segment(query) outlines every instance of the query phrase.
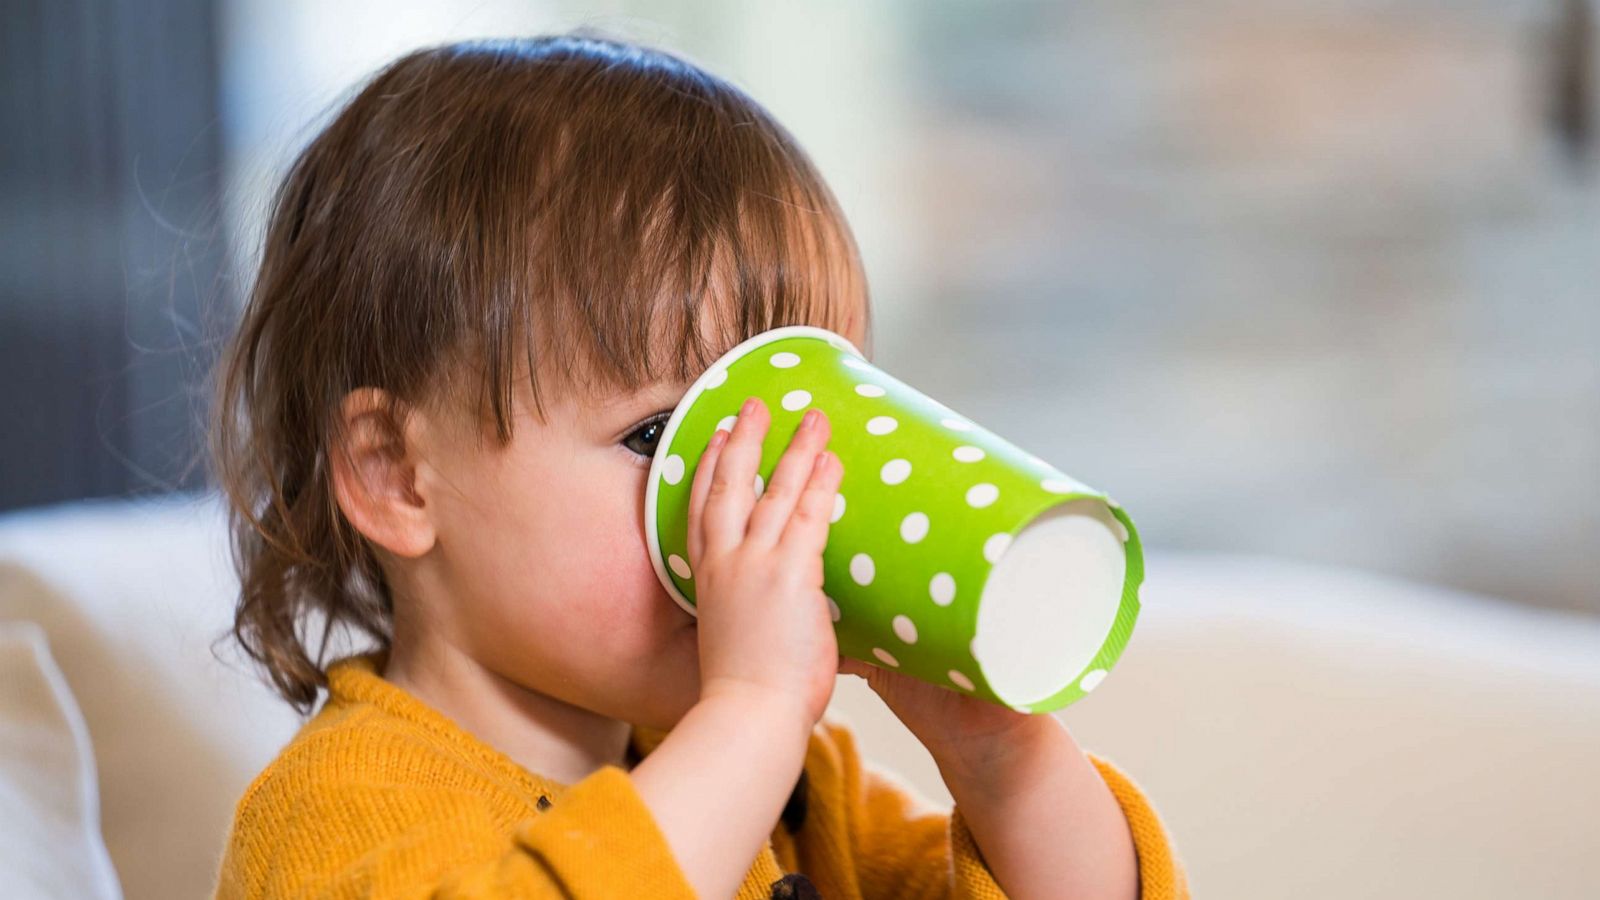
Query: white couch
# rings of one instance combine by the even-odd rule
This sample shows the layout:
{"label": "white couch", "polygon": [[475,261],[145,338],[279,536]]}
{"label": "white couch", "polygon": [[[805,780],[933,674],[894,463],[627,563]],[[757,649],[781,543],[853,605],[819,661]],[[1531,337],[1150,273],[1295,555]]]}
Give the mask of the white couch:
{"label": "white couch", "polygon": [[[1143,612],[1124,658],[1094,695],[1059,713],[1084,747],[1117,761],[1154,796],[1200,896],[1238,898],[1453,897],[1592,898],[1600,895],[1600,621],[1350,571],[1264,558],[1177,553],[1148,547]],[[235,802],[247,783],[293,733],[299,719],[259,682],[227,641],[211,646],[230,624],[234,582],[218,502],[210,495],[176,495],[156,500],[85,502],[0,515],[0,682],[0,880],[9,896],[208,897]],[[843,678],[834,710],[855,725],[868,757],[937,806],[950,803],[931,760],[859,679]]]}

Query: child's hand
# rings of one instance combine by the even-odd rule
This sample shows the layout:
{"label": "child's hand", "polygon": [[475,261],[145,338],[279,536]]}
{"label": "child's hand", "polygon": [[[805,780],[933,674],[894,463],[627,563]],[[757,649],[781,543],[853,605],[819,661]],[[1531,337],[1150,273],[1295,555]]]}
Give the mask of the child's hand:
{"label": "child's hand", "polygon": [[807,730],[823,715],[839,672],[837,644],[825,595],[822,552],[826,544],[835,497],[842,478],[842,463],[825,447],[831,434],[827,417],[817,408],[810,428],[803,420],[758,500],[754,484],[770,415],[760,398],[749,399],[729,436],[720,429],[700,459],[691,488],[687,547],[696,584],[702,699],[726,693],[791,707]]}
{"label": "child's hand", "polygon": [[995,758],[1015,749],[1016,742],[1033,739],[1031,733],[1059,725],[1047,715],[1021,712],[852,658],[841,658],[839,673],[862,677],[896,716],[930,752],[941,770],[981,770],[994,764]]}

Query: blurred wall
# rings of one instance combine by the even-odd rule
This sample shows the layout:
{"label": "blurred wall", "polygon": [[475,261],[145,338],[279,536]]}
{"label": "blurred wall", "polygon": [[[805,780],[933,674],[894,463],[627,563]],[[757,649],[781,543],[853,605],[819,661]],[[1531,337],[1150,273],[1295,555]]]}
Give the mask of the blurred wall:
{"label": "blurred wall", "polygon": [[881,337],[881,360],[963,412],[1120,499],[1154,546],[1256,552],[1365,568],[1533,603],[1600,612],[1600,205],[1593,140],[1595,24],[1586,2],[1437,3],[1426,0],[1079,3],[903,3],[910,43],[914,189],[906,193],[923,290],[908,328]]}
{"label": "blurred wall", "polygon": [[198,333],[198,303],[214,292],[227,241],[217,239],[216,201],[223,182],[216,104],[213,5],[207,0],[177,0],[151,5],[115,0],[14,0],[5,4],[0,37],[0,410],[0,510],[86,497],[167,492],[201,485],[196,425],[203,414],[191,389],[210,361]]}

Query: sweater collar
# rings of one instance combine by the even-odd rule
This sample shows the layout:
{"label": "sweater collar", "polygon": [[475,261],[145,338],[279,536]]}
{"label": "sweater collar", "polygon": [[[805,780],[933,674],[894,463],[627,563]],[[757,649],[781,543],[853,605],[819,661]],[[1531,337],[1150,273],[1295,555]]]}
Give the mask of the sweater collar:
{"label": "sweater collar", "polygon": [[[448,716],[379,674],[387,662],[388,649],[377,649],[335,660],[328,667],[328,703],[345,706],[367,704],[430,731],[454,744],[470,748],[472,752],[501,768],[508,767],[531,781],[536,790],[561,790],[569,785],[530,771],[502,752],[478,738]],[[641,759],[655,749],[666,737],[667,731],[634,724],[630,732],[630,745],[635,757]]]}

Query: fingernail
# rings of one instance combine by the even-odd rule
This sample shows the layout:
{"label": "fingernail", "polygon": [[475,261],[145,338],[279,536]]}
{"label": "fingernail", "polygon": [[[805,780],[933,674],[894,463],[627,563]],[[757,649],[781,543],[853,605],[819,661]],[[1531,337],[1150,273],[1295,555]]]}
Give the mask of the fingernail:
{"label": "fingernail", "polygon": [[747,399],[741,408],[740,413],[741,417],[747,416],[753,414],[756,408],[758,398],[752,397]]}
{"label": "fingernail", "polygon": [[809,430],[816,425],[818,417],[818,413],[816,409],[810,409],[803,416],[801,424],[801,428]]}
{"label": "fingernail", "polygon": [[713,449],[719,447],[725,442],[728,437],[728,432],[722,429],[718,429],[712,437],[709,443],[709,447]]}

